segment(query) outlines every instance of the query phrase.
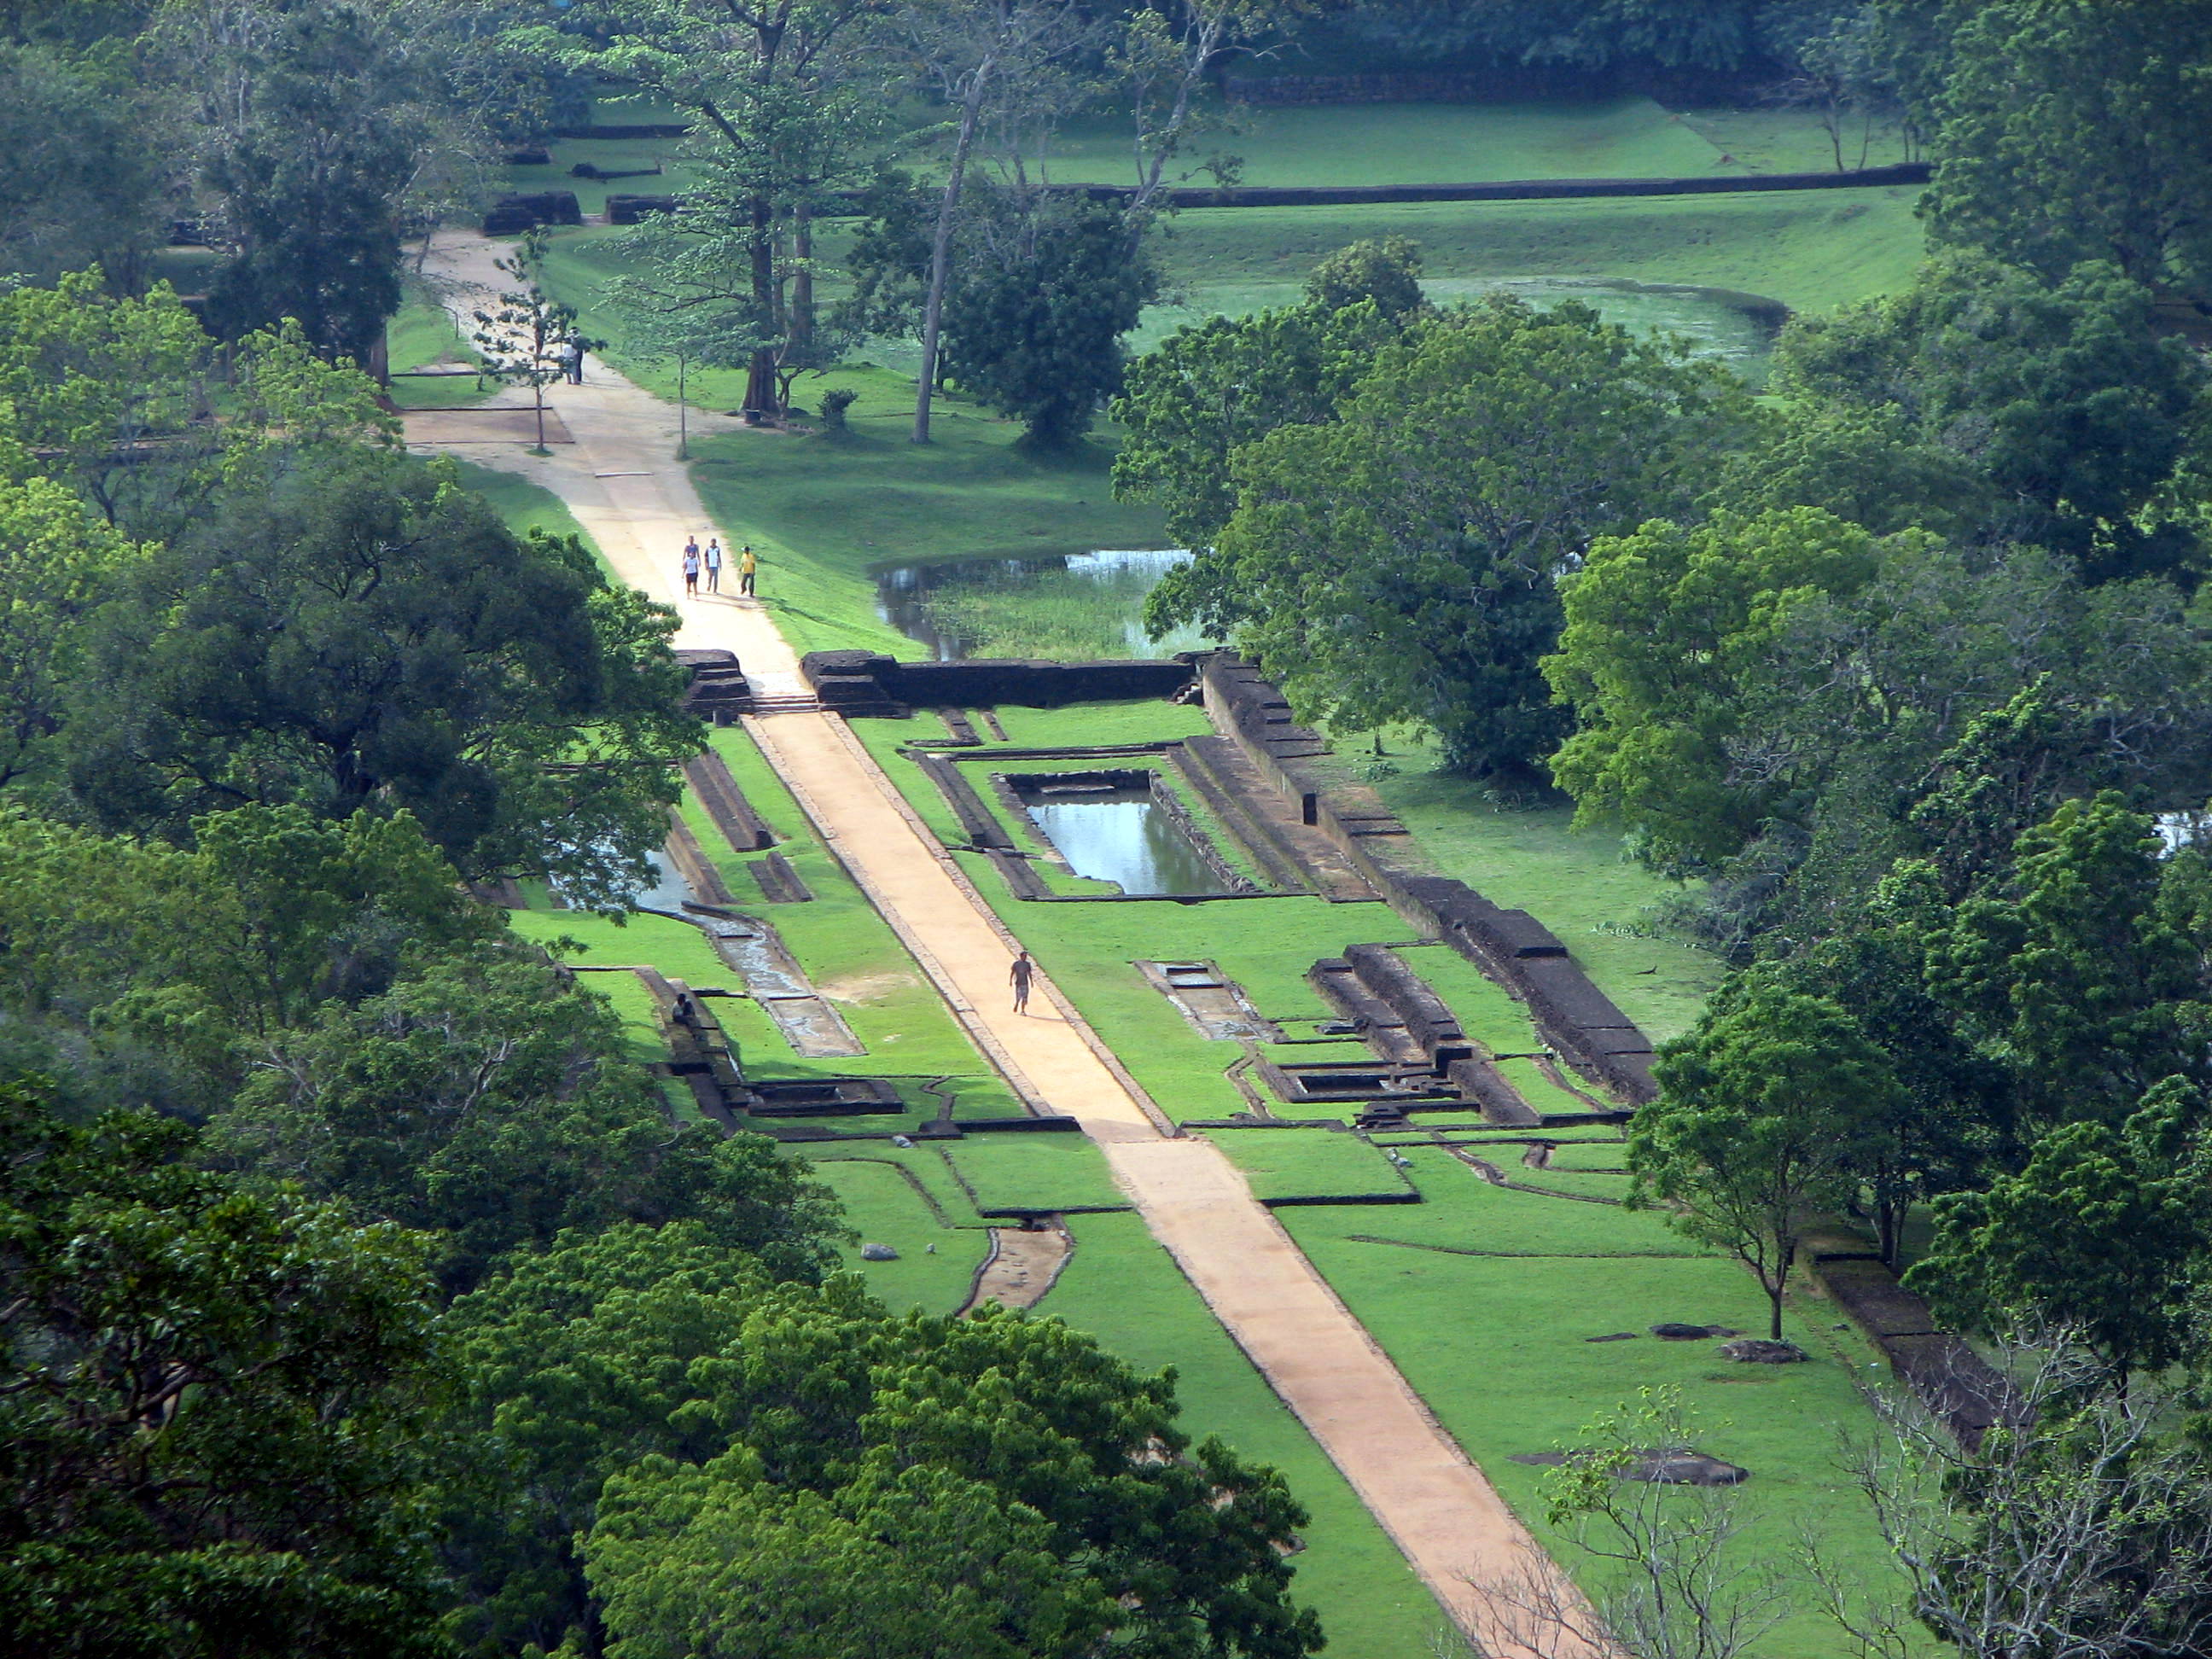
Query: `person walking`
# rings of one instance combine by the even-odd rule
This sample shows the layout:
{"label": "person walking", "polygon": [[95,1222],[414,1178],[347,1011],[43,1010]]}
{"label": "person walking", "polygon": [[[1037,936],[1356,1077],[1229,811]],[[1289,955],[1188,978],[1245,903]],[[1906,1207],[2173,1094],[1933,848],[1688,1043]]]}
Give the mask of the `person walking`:
{"label": "person walking", "polygon": [[720,575],[723,564],[723,553],[717,539],[711,539],[703,559],[708,592],[718,593]]}
{"label": "person walking", "polygon": [[683,556],[682,566],[686,597],[696,598],[702,554],[694,542],[687,545]]}
{"label": "person walking", "polygon": [[1035,963],[1024,948],[1018,955],[1010,968],[1010,983],[1012,988],[1013,1012],[1018,1015],[1025,1015],[1035,971]]}
{"label": "person walking", "polygon": [[570,338],[562,347],[562,363],[568,383],[580,386],[583,383],[583,362],[584,350],[580,339]]}
{"label": "person walking", "polygon": [[738,565],[740,581],[740,595],[746,597],[755,597],[757,562],[752,549],[747,544],[742,548]]}

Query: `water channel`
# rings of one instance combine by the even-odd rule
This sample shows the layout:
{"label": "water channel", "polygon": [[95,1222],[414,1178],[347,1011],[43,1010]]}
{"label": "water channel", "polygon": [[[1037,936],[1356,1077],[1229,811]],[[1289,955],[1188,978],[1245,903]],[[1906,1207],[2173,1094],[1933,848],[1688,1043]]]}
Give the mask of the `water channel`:
{"label": "water channel", "polygon": [[1023,781],[1016,787],[1032,819],[1078,876],[1117,884],[1130,896],[1188,896],[1223,892],[1224,882],[1182,825],[1160,805],[1147,786],[1109,786],[1071,779]]}

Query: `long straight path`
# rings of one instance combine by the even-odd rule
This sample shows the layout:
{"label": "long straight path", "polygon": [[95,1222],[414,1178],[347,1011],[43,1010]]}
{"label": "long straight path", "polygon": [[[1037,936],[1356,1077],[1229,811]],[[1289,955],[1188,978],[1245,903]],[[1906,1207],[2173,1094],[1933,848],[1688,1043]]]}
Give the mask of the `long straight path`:
{"label": "long straight path", "polygon": [[[1042,1008],[1013,1013],[1007,983],[1016,947],[1008,932],[838,716],[794,711],[748,720],[752,735],[838,858],[896,931],[964,1026],[1032,1110],[1074,1117],[1101,1149],[1136,1209],[1238,1345],[1306,1426],[1456,1622],[1500,1659],[1569,1659],[1591,1651],[1556,1628],[1537,1631],[1487,1588],[1552,1571],[1523,1528],[1216,1146],[1173,1131],[1049,980],[1038,979]],[[717,534],[674,452],[673,411],[596,363],[585,386],[560,388],[558,406],[572,442],[536,459],[513,445],[467,447],[472,459],[520,471],[560,494],[623,580],[681,611],[680,645],[732,649],[755,684],[774,692],[800,690],[796,657],[763,606],[725,596],[681,600],[676,556],[687,534]],[[437,262],[453,280],[485,282],[493,246],[478,239],[443,242]],[[410,447],[447,447],[458,418],[443,415],[408,422]]]}

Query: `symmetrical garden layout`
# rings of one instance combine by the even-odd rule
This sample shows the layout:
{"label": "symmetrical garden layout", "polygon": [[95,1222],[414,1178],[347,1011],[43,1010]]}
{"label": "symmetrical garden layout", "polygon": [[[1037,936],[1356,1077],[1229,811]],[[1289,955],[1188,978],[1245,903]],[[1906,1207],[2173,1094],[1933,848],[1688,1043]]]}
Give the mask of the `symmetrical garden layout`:
{"label": "symmetrical garden layout", "polygon": [[[1382,1659],[1425,1654],[1448,1610],[1465,1626],[1479,1614],[1482,1580],[1513,1572],[1543,1527],[1540,1468],[1518,1461],[1569,1443],[1584,1422],[1654,1386],[1680,1389],[1707,1452],[1751,1472],[1752,1538],[1781,1552],[1808,1525],[1845,1561],[1877,1550],[1833,1462],[1835,1431],[1862,1419],[1856,1389],[1883,1356],[1814,1291],[1794,1304],[1790,1334],[1812,1364],[1731,1364],[1714,1340],[1661,1340],[1655,1324],[1756,1328],[1764,1299],[1750,1278],[1644,1212],[1626,1210],[1621,1124],[1640,1089],[1633,1040],[1626,1068],[1562,1042],[1559,1007],[1532,1007],[1471,951],[1385,902],[1322,805],[1285,798],[1218,692],[1027,707],[1009,700],[849,718],[817,708],[766,612],[720,599],[687,605],[679,647],[734,651],[765,711],[719,726],[678,812],[664,885],[620,928],[526,892],[514,926],[574,954],[632,1024],[641,1062],[663,1067],[671,1112],[775,1135],[838,1191],[860,1237],[853,1263],[890,1302],[949,1313],[994,1295],[1084,1327],[1140,1367],[1175,1366],[1191,1424],[1280,1468],[1312,1516],[1299,1557],[1299,1593],[1323,1613],[1335,1650]],[[564,405],[573,444],[529,471],[563,496],[623,580],[670,598],[665,550],[707,520],[665,441],[671,420],[654,401],[608,375]],[[1027,1014],[1012,1013],[1006,970],[1018,945],[1044,970]],[[1826,1632],[1810,1621],[1771,1640],[1774,1654],[1820,1653]],[[1418,872],[1419,841],[1395,825],[1393,857]]]}

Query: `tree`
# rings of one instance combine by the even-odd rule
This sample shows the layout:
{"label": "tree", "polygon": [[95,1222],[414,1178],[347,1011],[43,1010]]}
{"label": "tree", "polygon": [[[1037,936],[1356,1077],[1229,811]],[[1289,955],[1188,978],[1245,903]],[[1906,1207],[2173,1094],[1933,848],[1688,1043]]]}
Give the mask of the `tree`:
{"label": "tree", "polygon": [[0,153],[11,157],[11,167],[0,183],[0,270],[50,283],[69,271],[100,266],[127,293],[144,289],[153,253],[167,239],[172,123],[163,102],[134,82],[125,55],[114,51],[77,52],[44,46],[0,47]]}
{"label": "tree", "polygon": [[561,355],[566,349],[581,349],[574,308],[545,295],[537,280],[547,250],[547,238],[542,228],[534,228],[523,237],[516,253],[494,260],[495,268],[519,285],[498,295],[496,311],[473,313],[477,327],[472,340],[483,359],[488,374],[509,384],[527,386],[533,395],[537,454],[546,454],[544,431],[544,388],[564,377]]}
{"label": "tree", "polygon": [[1965,1659],[2015,1659],[2025,1654],[2179,1656],[2199,1650],[2212,1631],[2212,1492],[2201,1448],[2170,1431],[2178,1401],[2160,1389],[2143,1388],[2124,1398],[2104,1388],[2109,1372],[2064,1330],[2004,1340],[1998,1362],[2014,1392],[1987,1433],[1961,1437],[1914,1402],[1884,1391],[1869,1395],[1881,1419],[1876,1432],[1855,1446],[1849,1468],[1899,1568],[1902,1582],[1892,1592],[1868,1585],[1863,1567],[1815,1559],[1814,1574],[1844,1631],[1867,1653],[1908,1652],[1931,1634]]}
{"label": "tree", "polygon": [[1794,608],[1813,595],[1854,596],[1878,574],[1878,547],[1869,532],[1814,508],[1800,508],[1743,520],[1726,514],[1694,530],[1653,520],[1629,536],[1600,538],[1561,586],[1565,620],[1557,652],[1540,665],[1557,698],[1575,709],[1577,727],[1548,762],[1553,778],[1577,802],[1577,822],[1626,823],[1638,830],[1642,856],[1662,870],[1693,871],[1740,850],[1808,780],[1792,765],[1747,766],[1747,752],[1763,737],[1744,682],[1770,668]]}
{"label": "tree", "polygon": [[1838,1208],[1849,1198],[1868,1119],[1891,1112],[1899,1086],[1887,1059],[1849,1012],[1823,1000],[1785,990],[1753,988],[1723,1002],[1686,1036],[1665,1046],[1653,1068],[1662,1094],[1632,1120],[1629,1145],[1634,1207],[1666,1206],[1669,1223],[1685,1235],[1729,1252],[1753,1271],[1771,1300],[1771,1336],[1781,1340],[1784,1295],[1803,1231],[1820,1210]]}
{"label": "tree", "polygon": [[[681,1223],[656,1231],[621,1227],[524,1261],[455,1306],[463,1354],[477,1382],[471,1419],[501,1430],[502,1498],[468,1500],[486,1526],[459,1538],[487,1626],[544,1644],[590,1624],[592,1595],[604,1602],[613,1651],[817,1652],[839,1631],[895,1644],[887,1651],[1001,1651],[1015,1631],[1036,1638],[1036,1651],[1065,1652],[1092,1628],[1168,1659],[1206,1654],[1303,1655],[1319,1644],[1316,1621],[1289,1602],[1279,1544],[1303,1518],[1276,1474],[1176,1430],[1171,1379],[1139,1376],[1060,1322],[990,1314],[968,1321],[889,1314],[848,1276],[817,1287],[772,1285]],[[863,1571],[792,1577],[813,1549]],[[568,1550],[581,1531],[589,1590]]]}
{"label": "tree", "polygon": [[8,598],[0,610],[0,788],[51,780],[58,732],[73,689],[84,670],[85,618],[118,582],[128,581],[152,550],[126,540],[97,516],[69,488],[49,478],[31,477],[21,482],[0,482],[0,589]]}
{"label": "tree", "polygon": [[383,326],[400,304],[399,204],[414,173],[415,155],[406,131],[394,120],[388,74],[395,48],[374,12],[334,3],[276,14],[253,31],[258,38],[237,43],[235,106],[221,110],[204,105],[203,115],[220,135],[204,173],[230,255],[210,284],[206,315],[215,333],[229,339],[295,319],[316,352],[328,360],[371,365],[380,348]]}
{"label": "tree", "polygon": [[330,816],[407,808],[466,876],[538,872],[562,880],[575,902],[617,908],[641,879],[646,852],[665,837],[672,762],[696,746],[696,723],[677,711],[682,672],[665,652],[674,618],[635,594],[610,590],[581,547],[543,538],[519,539],[445,470],[392,455],[333,450],[276,483],[249,471],[220,492],[212,511],[149,563],[138,584],[105,609],[93,654],[100,671],[69,721],[72,789],[109,826],[179,830],[197,814],[248,802],[301,801]]}
{"label": "tree", "polygon": [[1928,1255],[1910,1271],[1908,1284],[1928,1296],[1938,1316],[1969,1329],[1998,1334],[2024,1320],[2071,1329],[2106,1362],[2124,1386],[2130,1372],[2162,1370],[2195,1350],[2197,1341],[2192,1304],[2212,1236],[2205,1182],[2212,1163],[2192,1121],[2203,1115],[2201,1091],[2178,1076],[2158,1085],[2119,1128],[2093,1121],[2063,1124],[2039,1139],[2023,1170],[1996,1178],[1986,1191],[1957,1193],[1936,1200],[1936,1233]]}
{"label": "tree", "polygon": [[812,330],[812,222],[831,189],[865,180],[888,130],[895,71],[881,50],[878,21],[890,9],[884,0],[652,0],[641,6],[595,0],[563,15],[562,28],[541,27],[531,38],[570,69],[635,86],[694,114],[714,158],[708,198],[721,217],[715,232],[742,245],[755,337],[743,408],[765,416],[781,412],[778,360]]}
{"label": "tree", "polygon": [[[1231,454],[1281,426],[1326,423],[1373,366],[1374,355],[1401,332],[1376,305],[1353,303],[1337,309],[1317,304],[1267,309],[1241,319],[1214,317],[1182,328],[1128,367],[1124,393],[1111,408],[1125,434],[1114,460],[1114,485],[1117,497],[1152,500],[1164,507],[1170,535],[1194,550],[1211,546],[1236,510],[1237,493],[1229,466]],[[1169,614],[1206,604],[1203,590],[1182,596],[1178,586],[1161,600],[1157,634],[1176,624]]]}
{"label": "tree", "polygon": [[1903,413],[1911,439],[1966,456],[1985,481],[1979,540],[2038,545],[2073,558],[2091,582],[2161,574],[2193,584],[2204,559],[2185,489],[2179,504],[2168,494],[2178,480],[2185,488],[2201,438],[2198,412],[2208,381],[2197,356],[2155,325],[2151,292],[2108,263],[2085,263],[2055,280],[1974,252],[1932,259],[1905,293],[1792,325],[1777,347],[1774,390],[1789,398],[1827,403],[1866,416],[1891,407]]}
{"label": "tree", "polygon": [[112,523],[120,515],[124,482],[150,445],[180,430],[194,413],[212,342],[167,284],[158,284],[141,299],[121,298],[109,292],[102,271],[93,269],[64,274],[51,288],[21,287],[0,295],[0,396],[9,406],[8,426],[12,436],[44,456],[43,466],[81,491]]}
{"label": "tree", "polygon": [[1370,301],[1383,318],[1398,324],[1427,307],[1419,281],[1422,263],[1419,246],[1409,238],[1394,234],[1377,239],[1362,239],[1337,250],[1316,266],[1305,285],[1309,301],[1335,313]]}
{"label": "tree", "polygon": [[441,1389],[422,1241],[285,1192],[256,1193],[190,1167],[190,1133],[145,1114],[112,1114],[83,1128],[66,1127],[30,1092],[11,1086],[0,1101],[0,1614],[19,1650],[64,1656],[270,1659],[306,1652],[347,1656],[444,1655],[438,1584],[420,1529],[422,1468],[413,1450]]}
{"label": "tree", "polygon": [[1081,439],[1100,403],[1121,387],[1121,339],[1158,291],[1158,273],[1148,259],[1129,251],[1121,211],[1103,204],[1048,198],[1028,213],[1001,198],[997,211],[971,213],[963,240],[962,270],[943,307],[946,368],[952,378],[985,403],[1024,424],[1024,443],[1044,450],[1063,449]]}
{"label": "tree", "polygon": [[[954,270],[955,242],[975,146],[988,118],[1006,114],[1018,124],[1056,81],[1060,64],[1087,44],[1084,21],[1068,0],[986,0],[979,5],[923,4],[904,15],[907,31],[939,99],[953,112],[951,153],[936,205],[920,317],[921,351],[913,441],[929,442],[931,411],[938,382],[940,342]],[[975,344],[987,354],[990,345],[980,337]]]}
{"label": "tree", "polygon": [[209,1157],[351,1201],[365,1214],[450,1236],[441,1275],[449,1286],[466,1288],[508,1251],[544,1247],[563,1231],[694,1217],[714,1245],[746,1252],[781,1275],[816,1279],[830,1262],[825,1240],[836,1234],[834,1200],[762,1136],[724,1137],[710,1126],[672,1129],[650,1075],[635,1063],[611,1010],[547,963],[508,948],[431,963],[373,998],[337,1000],[261,1046],[243,1089],[208,1131]]}
{"label": "tree", "polygon": [[1948,70],[1935,102],[1942,121],[1934,144],[1939,158],[1924,211],[1939,237],[2037,270],[2055,284],[2086,262],[2111,261],[2137,284],[2170,285],[2199,300],[2212,299],[2212,10],[2203,0],[1996,0],[1966,9],[1948,42]]}
{"label": "tree", "polygon": [[1652,1389],[1585,1426],[1546,1480],[1547,1521],[1603,1575],[1604,1590],[1593,1608],[1539,1549],[1503,1577],[1471,1581],[1480,1592],[1477,1634],[1484,1652],[1522,1652],[1535,1659],[1598,1652],[1619,1653],[1627,1659],[1729,1659],[1754,1649],[1793,1609],[1790,1589],[1778,1572],[1747,1562],[1735,1543],[1746,1523],[1740,1487],[1676,1487],[1636,1475],[1656,1455],[1692,1450],[1698,1431],[1676,1389]]}
{"label": "tree", "polygon": [[1537,667],[1560,626],[1556,579],[1593,540],[1683,501],[1697,471],[1739,438],[1749,402],[1734,377],[1667,345],[1640,343],[1577,304],[1542,312],[1503,297],[1415,325],[1401,343],[1383,346],[1330,422],[1282,426],[1231,455],[1238,505],[1227,526],[1147,617],[1151,627],[1201,617],[1234,626],[1237,645],[1284,684],[1300,712],[1362,728],[1413,718],[1439,732],[1451,765],[1476,774],[1526,769],[1553,746],[1562,726]]}
{"label": "tree", "polygon": [[2203,990],[2203,958],[2182,924],[2160,902],[2166,874],[2161,842],[2148,817],[2131,811],[2116,791],[2069,801],[2020,836],[2011,869],[1995,889],[1966,900],[1928,943],[1931,992],[1954,1010],[1971,1040],[2009,1066],[2032,1110],[2049,1122],[2085,1118],[2117,1119],[2164,1079],[2193,1071],[2196,1036],[2187,1009]]}

